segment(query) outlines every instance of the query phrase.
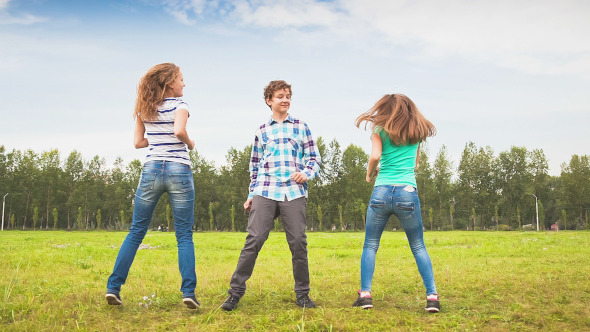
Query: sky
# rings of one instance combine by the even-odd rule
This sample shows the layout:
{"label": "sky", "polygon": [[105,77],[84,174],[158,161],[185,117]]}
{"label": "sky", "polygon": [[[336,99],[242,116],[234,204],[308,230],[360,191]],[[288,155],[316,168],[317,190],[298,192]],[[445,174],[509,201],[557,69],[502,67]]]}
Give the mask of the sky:
{"label": "sky", "polygon": [[429,139],[426,146],[431,162],[444,145],[456,168],[466,144],[471,141],[479,147],[490,146],[496,155],[515,146],[543,150],[549,162],[549,174],[560,175],[561,164],[569,162],[572,155],[590,155],[590,1],[555,0],[433,1],[373,0],[247,0],[129,0],[115,1],[0,0],[0,142],[8,151],[32,149],[38,153],[58,148],[63,159],[75,149],[87,160],[98,154],[110,166],[118,156],[126,162],[145,158],[146,150],[133,148],[133,111],[138,80],[153,64],[171,61],[181,67],[186,85],[183,98],[189,105],[191,114],[187,127],[199,153],[219,167],[224,164],[229,148],[242,149],[253,142],[255,129],[271,116],[261,93],[270,80],[282,79],[293,85],[293,96],[290,113],[308,123],[314,137],[321,137],[327,142],[336,139],[343,148],[353,143],[370,153],[369,132],[354,127],[354,119],[387,93],[403,93],[412,99],[426,117],[437,127],[437,135]]}

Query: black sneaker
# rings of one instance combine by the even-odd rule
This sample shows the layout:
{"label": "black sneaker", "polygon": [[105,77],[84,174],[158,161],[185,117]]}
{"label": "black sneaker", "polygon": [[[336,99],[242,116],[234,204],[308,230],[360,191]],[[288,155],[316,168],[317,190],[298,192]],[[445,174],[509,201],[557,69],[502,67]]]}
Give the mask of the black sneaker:
{"label": "black sneaker", "polygon": [[365,296],[366,297],[361,297],[360,294],[361,293],[359,290],[359,296],[355,302],[353,303],[353,307],[360,307],[363,309],[369,309],[373,308],[372,299],[371,295]]}
{"label": "black sneaker", "polygon": [[199,308],[200,306],[200,304],[194,295],[192,296],[183,298],[183,302],[187,307],[188,309],[192,309],[194,310]]}
{"label": "black sneaker", "polygon": [[309,298],[308,294],[305,294],[298,296],[296,303],[299,307],[304,308],[315,308],[316,306],[314,302]]}
{"label": "black sneaker", "polygon": [[222,309],[227,311],[231,311],[235,309],[236,309],[237,306],[240,299],[240,297],[230,295],[226,300],[221,306]]}
{"label": "black sneaker", "polygon": [[440,303],[439,299],[438,294],[427,295],[427,304],[425,308],[425,310],[432,313],[436,313],[440,311]]}
{"label": "black sneaker", "polygon": [[122,303],[122,301],[119,295],[120,294],[107,293],[105,297],[109,305],[121,305]]}

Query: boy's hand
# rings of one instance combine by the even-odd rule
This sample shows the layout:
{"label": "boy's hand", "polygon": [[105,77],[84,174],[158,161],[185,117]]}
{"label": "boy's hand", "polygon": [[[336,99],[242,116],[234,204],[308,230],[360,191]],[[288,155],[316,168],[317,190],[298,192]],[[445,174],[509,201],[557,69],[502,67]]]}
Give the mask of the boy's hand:
{"label": "boy's hand", "polygon": [[246,202],[245,202],[243,206],[246,211],[250,211],[252,204],[252,198],[248,198]]}
{"label": "boy's hand", "polygon": [[300,184],[306,182],[308,179],[307,175],[303,172],[295,172],[290,175],[290,177],[298,183]]}

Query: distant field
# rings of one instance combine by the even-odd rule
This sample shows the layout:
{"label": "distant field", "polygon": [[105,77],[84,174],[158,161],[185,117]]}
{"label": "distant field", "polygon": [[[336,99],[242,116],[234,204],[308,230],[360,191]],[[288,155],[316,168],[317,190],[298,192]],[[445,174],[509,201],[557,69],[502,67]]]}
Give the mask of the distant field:
{"label": "distant field", "polygon": [[403,232],[385,232],[378,256],[373,292],[375,309],[365,311],[350,307],[359,288],[360,262],[364,233],[308,233],[312,297],[320,307],[301,311],[294,303],[293,283],[289,250],[283,233],[272,233],[260,254],[253,276],[248,283],[249,289],[234,312],[224,312],[218,308],[226,297],[228,284],[245,238],[245,233],[195,233],[198,283],[197,296],[203,306],[196,312],[187,310],[181,302],[175,238],[173,233],[149,232],[144,242],[147,248],[139,251],[121,295],[125,305],[118,307],[108,306],[104,298],[106,281],[126,232],[5,231],[0,233],[0,265],[3,271],[0,277],[0,329],[8,331],[67,330],[188,330],[199,331],[222,330],[291,330],[295,331],[392,330],[590,330],[590,232],[426,232],[425,238],[432,261],[443,308],[440,314],[429,314],[424,311],[425,297],[423,286]]}

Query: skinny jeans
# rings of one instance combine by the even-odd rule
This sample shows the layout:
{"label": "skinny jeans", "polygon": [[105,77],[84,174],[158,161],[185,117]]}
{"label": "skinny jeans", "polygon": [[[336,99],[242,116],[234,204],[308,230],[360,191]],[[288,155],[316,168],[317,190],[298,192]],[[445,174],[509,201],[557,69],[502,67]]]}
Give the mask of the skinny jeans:
{"label": "skinny jeans", "polygon": [[195,269],[195,259],[192,227],[194,222],[194,182],[190,166],[185,164],[171,161],[156,160],[145,163],[142,172],[140,181],[135,195],[132,225],[119,251],[114,267],[113,272],[108,279],[107,286],[107,293],[119,294],[121,287],[125,282],[139,246],[142,243],[152,219],[153,213],[158,201],[164,192],[168,193],[174,219],[175,236],[177,240],[179,269],[182,279],[180,290],[184,297],[194,296],[197,280]]}
{"label": "skinny jeans", "polygon": [[433,273],[432,264],[424,243],[423,232],[423,225],[420,208],[420,204],[416,188],[409,186],[380,185],[374,187],[367,213],[365,233],[365,239],[361,261],[361,291],[371,291],[372,281],[375,269],[376,254],[379,248],[381,236],[392,213],[398,217],[404,230],[421,276],[428,295],[437,293]]}

